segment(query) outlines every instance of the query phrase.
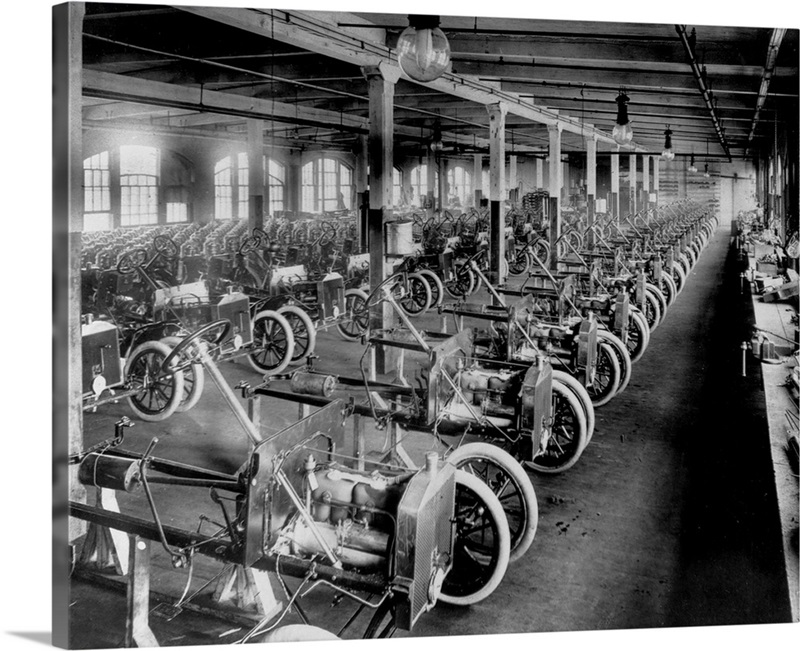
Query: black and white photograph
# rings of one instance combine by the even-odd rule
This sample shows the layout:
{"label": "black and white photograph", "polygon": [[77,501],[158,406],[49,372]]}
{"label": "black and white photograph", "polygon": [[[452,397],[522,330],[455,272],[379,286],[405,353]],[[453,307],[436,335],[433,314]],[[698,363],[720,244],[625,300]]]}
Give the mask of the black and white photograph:
{"label": "black and white photograph", "polygon": [[[53,26],[44,75],[27,75],[51,101],[39,119],[38,159],[52,153],[52,191],[37,213],[13,211],[15,258],[5,276],[27,300],[52,306],[52,376],[18,384],[28,411],[42,411],[52,385],[52,406],[34,443],[12,442],[15,502],[32,483],[51,493],[41,469],[52,469],[52,536],[9,514],[7,535],[19,540],[6,557],[25,587],[13,609],[33,608],[30,562],[52,567],[52,597],[37,599],[47,633],[8,615],[9,648],[214,647],[239,644],[313,643],[315,649],[367,638],[366,644],[486,645],[633,648],[785,646],[800,633],[798,441],[800,422],[798,15],[775,4],[732,10],[666,3],[652,12],[579,3],[543,8],[508,3],[268,3],[66,2],[36,12]],[[11,348],[34,347],[14,309],[5,312],[16,331]],[[6,130],[22,129],[26,109],[20,84]],[[24,550],[30,536],[52,542],[52,560]],[[41,285],[24,281],[39,257],[46,270]],[[8,66],[24,68],[22,43],[5,56]]]}

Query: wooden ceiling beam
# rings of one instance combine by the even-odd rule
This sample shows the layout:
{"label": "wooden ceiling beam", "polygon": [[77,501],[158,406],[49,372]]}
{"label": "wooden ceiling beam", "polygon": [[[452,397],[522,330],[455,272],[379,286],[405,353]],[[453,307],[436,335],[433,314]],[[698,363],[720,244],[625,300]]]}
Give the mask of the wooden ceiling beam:
{"label": "wooden ceiling beam", "polygon": [[[396,65],[396,54],[385,45],[386,30],[370,28],[369,22],[353,14],[343,14],[327,12],[275,11],[269,12],[245,9],[180,6],[181,9],[230,26],[279,40],[285,43],[359,66]],[[537,122],[559,126],[563,131],[580,132],[588,128],[577,121],[560,117],[558,113],[525,101],[490,84],[462,75],[445,73],[439,79],[420,85],[484,105],[502,103],[506,105],[509,113]],[[592,129],[598,140],[607,143],[613,142],[609,134]],[[362,28],[350,29],[339,27],[343,22],[359,22]]]}

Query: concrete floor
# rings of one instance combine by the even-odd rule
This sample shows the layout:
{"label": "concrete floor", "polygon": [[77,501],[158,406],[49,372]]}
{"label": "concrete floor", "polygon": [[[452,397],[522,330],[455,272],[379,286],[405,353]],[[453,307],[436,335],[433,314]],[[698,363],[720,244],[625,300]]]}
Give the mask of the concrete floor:
{"label": "concrete floor", "polygon": [[[527,555],[512,567],[492,597],[468,609],[439,605],[416,625],[412,635],[427,636],[780,622],[791,620],[764,408],[758,365],[742,380],[740,350],[744,319],[737,271],[730,265],[728,232],[718,231],[696,265],[687,286],[653,335],[645,357],[635,366],[628,390],[597,411],[596,434],[580,461],[562,476],[533,476],[540,512],[538,534]],[[232,472],[246,459],[247,441],[214,388],[208,385],[199,407],[158,424],[139,423],[128,434],[125,447],[142,451],[153,436],[159,436],[156,455]],[[73,580],[71,643],[76,649],[118,646],[124,633],[124,594],[77,579]],[[185,612],[169,623],[155,615],[151,622],[161,645],[225,643],[242,636],[245,626]],[[194,528],[200,511],[217,517],[209,505],[199,506],[196,496],[182,491],[160,491],[167,523]],[[318,340],[319,368],[338,372],[359,362],[360,344],[343,342],[333,333],[323,333]],[[118,404],[84,416],[87,446],[112,434],[114,421],[128,409]],[[328,601],[305,608],[325,627],[335,631],[353,609],[347,604],[331,611]],[[175,598],[182,592],[186,575],[166,569],[153,574],[152,588]],[[265,405],[265,430],[272,432],[294,421],[296,406]],[[259,380],[245,363],[222,365],[229,383]],[[192,589],[219,570],[212,562],[196,570]],[[418,454],[433,444],[420,434],[412,448]],[[131,496],[122,495],[121,508],[142,512]],[[159,549],[154,545],[155,562],[163,564]],[[94,615],[102,607],[102,623]]]}

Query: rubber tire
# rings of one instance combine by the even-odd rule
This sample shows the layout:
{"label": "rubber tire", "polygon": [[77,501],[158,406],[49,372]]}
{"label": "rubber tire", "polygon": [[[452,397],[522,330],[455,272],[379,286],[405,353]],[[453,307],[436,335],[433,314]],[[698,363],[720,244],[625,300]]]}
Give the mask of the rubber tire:
{"label": "rubber tire", "polygon": [[475,291],[476,279],[474,272],[470,269],[466,269],[460,272],[466,277],[457,282],[444,283],[445,290],[449,296],[455,299],[462,300],[469,296]]}
{"label": "rubber tire", "polygon": [[682,291],[685,286],[686,282],[686,275],[684,270],[682,266],[678,263],[674,263],[672,271],[672,278],[676,285],[678,294]]}
{"label": "rubber tire", "polygon": [[646,289],[645,292],[645,300],[650,311],[644,313],[651,333],[659,326],[662,318],[660,307],[660,302],[655,294]]}
{"label": "rubber tire", "polygon": [[587,425],[583,410],[578,399],[572,391],[565,385],[553,379],[552,386],[554,406],[553,411],[553,417],[555,421],[557,407],[565,405],[577,421],[578,431],[572,436],[577,439],[576,444],[570,455],[555,465],[544,465],[536,461],[536,457],[531,461],[525,461],[524,466],[542,474],[557,474],[565,471],[573,466],[580,457],[587,444]]}
{"label": "rubber tire", "polygon": [[[505,514],[499,501],[490,488],[478,478],[464,471],[456,470],[456,495],[460,489],[470,493],[482,502],[482,516],[490,516],[495,528],[497,555],[496,564],[492,573],[484,583],[474,592],[466,594],[447,594],[448,578],[456,569],[457,556],[454,552],[454,564],[443,585],[438,599],[447,604],[466,606],[475,604],[487,598],[500,585],[508,566],[510,555],[510,534]],[[459,514],[458,502],[454,513]],[[455,545],[458,545],[458,532]]]}
{"label": "rubber tire", "polygon": [[[432,294],[430,286],[425,277],[419,273],[411,273],[407,275],[409,287],[409,294],[402,301],[398,300],[398,304],[407,316],[414,317],[422,315],[430,308],[432,300]],[[424,291],[425,299],[423,303],[416,303],[413,299],[414,293],[411,289],[412,282],[418,284],[417,291]],[[408,304],[413,305],[413,309],[409,309]]]}
{"label": "rubber tire", "polygon": [[627,346],[632,362],[635,363],[640,360],[646,351],[650,341],[650,330],[644,315],[638,310],[629,312],[629,334],[628,339],[630,342],[630,332],[632,327],[636,329],[643,341],[644,342],[633,349],[629,346]]}
{"label": "rubber tire", "polygon": [[442,305],[445,291],[443,283],[437,274],[430,270],[426,269],[423,269],[418,272],[427,280],[431,290],[431,307],[435,307],[437,308]]}
{"label": "rubber tire", "polygon": [[[514,562],[520,559],[528,550],[534,539],[538,524],[538,503],[532,483],[528,475],[516,459],[508,453],[495,445],[482,442],[464,444],[458,448],[447,457],[447,461],[462,470],[472,461],[488,460],[502,468],[514,486],[515,491],[519,494],[523,512],[520,517],[522,526],[520,530],[511,531],[511,525],[509,520],[511,540],[510,556],[509,561]],[[495,492],[502,505],[504,501]]]}
{"label": "rubber tire", "polygon": [[598,333],[598,340],[602,339],[612,347],[616,353],[618,362],[620,366],[620,381],[615,395],[620,395],[626,388],[630,381],[632,373],[632,360],[627,348],[620,338],[611,332],[601,329]]}
{"label": "rubber tire", "polygon": [[651,283],[646,283],[646,289],[656,296],[659,302],[661,317],[659,321],[659,325],[663,321],[666,316],[668,308],[668,303],[666,297],[662,291],[655,285]]}
{"label": "rubber tire", "polygon": [[[369,299],[368,295],[362,290],[355,288],[345,290],[345,306],[344,315],[347,315],[352,310],[351,303],[355,302],[359,299],[361,305],[365,311]],[[337,323],[337,330],[342,338],[349,341],[356,341],[360,339],[368,327],[368,314],[367,316],[367,325],[363,330],[359,330],[358,334],[353,334],[343,329],[341,322]],[[357,313],[361,314],[360,308]],[[356,326],[360,325],[356,322]]]}
{"label": "rubber tire", "polygon": [[[286,318],[292,330],[294,341],[294,350],[291,363],[296,364],[303,361],[314,352],[316,344],[316,339],[317,333],[313,323],[307,312],[298,306],[294,305],[285,305],[277,309],[277,312]],[[297,326],[299,325],[298,320],[301,324],[306,333],[307,343],[305,349],[298,345]],[[288,314],[292,315],[292,318],[285,316]]]}
{"label": "rubber tire", "polygon": [[[172,392],[164,408],[159,411],[144,411],[140,408],[135,395],[127,398],[130,408],[139,419],[149,422],[160,422],[174,414],[183,398],[184,393],[182,372],[176,372],[171,375],[173,379]],[[162,363],[172,351],[170,347],[159,341],[146,341],[135,348],[128,357],[125,364],[123,373],[126,383],[129,381],[131,369],[136,361],[143,355],[153,353],[162,355]]]}
{"label": "rubber tire", "polygon": [[579,382],[576,378],[561,370],[553,369],[552,373],[552,377],[568,387],[578,398],[585,415],[587,423],[587,430],[586,445],[590,442],[594,432],[596,420],[594,409],[589,395],[584,385]]}
{"label": "rubber tire", "polygon": [[[191,376],[184,370],[182,371],[184,379],[184,398],[176,408],[176,412],[186,412],[196,405],[202,395],[204,388],[204,369],[202,364],[198,362],[189,365]],[[174,348],[182,339],[177,336],[168,336],[160,340],[171,348]]]}
{"label": "rubber tire", "polygon": [[602,406],[608,403],[617,393],[621,378],[621,371],[618,359],[612,347],[608,344],[598,340],[597,363],[600,364],[601,357],[607,360],[610,369],[609,372],[610,375],[607,386],[601,391],[595,392],[593,387],[587,387],[587,391],[591,397],[592,403],[595,408]]}
{"label": "rubber tire", "polygon": [[677,286],[674,279],[666,273],[662,275],[661,281],[662,285],[661,290],[667,300],[668,306],[671,306],[677,298],[678,292]]}
{"label": "rubber tire", "polygon": [[[280,373],[288,367],[292,360],[294,348],[294,341],[292,328],[286,319],[277,312],[270,310],[264,310],[259,312],[254,316],[252,324],[253,332],[256,330],[256,326],[260,321],[268,319],[275,321],[278,326],[285,332],[287,341],[285,355],[275,367],[267,367],[263,365],[254,358],[257,352],[252,352],[246,356],[253,369],[264,375],[276,374]],[[255,345],[255,334],[253,344]]]}
{"label": "rubber tire", "polygon": [[508,264],[508,274],[513,277],[517,277],[525,275],[530,269],[532,265],[532,257],[531,257],[527,247],[515,252],[514,260],[514,264]]}

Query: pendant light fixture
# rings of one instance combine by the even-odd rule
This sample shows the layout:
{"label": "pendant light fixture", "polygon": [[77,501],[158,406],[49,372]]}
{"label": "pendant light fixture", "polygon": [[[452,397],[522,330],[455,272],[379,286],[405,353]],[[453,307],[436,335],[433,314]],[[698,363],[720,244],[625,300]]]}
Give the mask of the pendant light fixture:
{"label": "pendant light fixture", "polygon": [[662,157],[667,160],[673,160],[675,156],[672,146],[671,136],[673,132],[670,129],[668,125],[664,133],[665,137],[664,149],[662,153]]}
{"label": "pendant light fixture", "polygon": [[625,146],[630,144],[633,137],[633,133],[629,121],[627,109],[627,103],[630,101],[628,96],[621,90],[616,98],[617,110],[616,122],[612,132],[613,139],[620,145]]}
{"label": "pendant light fixture", "polygon": [[710,176],[710,174],[708,168],[708,163],[706,163],[705,166],[704,175],[703,173],[704,178],[709,178]]}
{"label": "pendant light fixture", "polygon": [[443,150],[444,146],[441,136],[441,125],[438,120],[434,123],[432,139],[429,145],[430,150],[436,155],[437,155]]}
{"label": "pendant light fixture", "polygon": [[695,173],[698,171],[694,161],[694,155],[692,151],[690,162],[690,166],[688,167],[688,171],[691,173]]}
{"label": "pendant light fixture", "polygon": [[398,62],[402,70],[407,76],[416,81],[427,82],[435,80],[443,74],[450,64],[450,45],[443,31],[439,28],[440,16],[420,15],[408,15],[409,26],[400,34],[397,46]]}

